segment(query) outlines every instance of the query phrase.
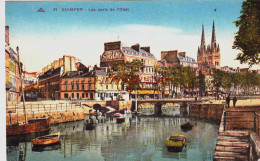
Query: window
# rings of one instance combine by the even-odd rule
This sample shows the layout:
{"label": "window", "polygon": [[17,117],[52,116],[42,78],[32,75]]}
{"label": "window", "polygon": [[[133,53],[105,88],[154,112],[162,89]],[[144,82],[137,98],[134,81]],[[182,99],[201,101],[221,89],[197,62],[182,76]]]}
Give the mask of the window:
{"label": "window", "polygon": [[77,93],[77,100],[79,97],[79,93]]}
{"label": "window", "polygon": [[108,85],[106,85],[106,89],[108,89]]}
{"label": "window", "polygon": [[74,82],[72,80],[71,85],[71,90],[74,90]]}
{"label": "window", "polygon": [[67,82],[65,82],[65,90],[67,90]]}
{"label": "window", "polygon": [[82,93],[82,98],[84,98],[84,93]]}
{"label": "window", "polygon": [[89,91],[91,88],[91,83],[89,83]]}
{"label": "window", "polygon": [[74,98],[74,93],[72,93],[72,98]]}
{"label": "window", "polygon": [[84,90],[84,84],[82,84],[82,90]]}
{"label": "window", "polygon": [[77,90],[79,90],[79,80],[78,82],[77,80],[76,85]]}
{"label": "window", "polygon": [[64,98],[68,98],[68,94],[66,92],[64,95]]}
{"label": "window", "polygon": [[88,93],[86,93],[86,98],[88,98]]}
{"label": "window", "polygon": [[94,98],[93,97],[93,93],[90,93],[90,99],[93,100]]}

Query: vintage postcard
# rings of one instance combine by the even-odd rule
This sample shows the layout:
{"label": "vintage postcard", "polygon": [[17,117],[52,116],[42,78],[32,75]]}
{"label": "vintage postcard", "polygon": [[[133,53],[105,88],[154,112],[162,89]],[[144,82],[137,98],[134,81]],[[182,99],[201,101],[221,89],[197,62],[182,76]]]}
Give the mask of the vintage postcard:
{"label": "vintage postcard", "polygon": [[260,106],[260,4],[258,0],[178,0],[156,1],[11,1],[4,1],[5,14],[4,45],[5,51],[3,77],[3,94],[5,125],[5,155],[7,161],[75,160],[104,161],[159,161],[163,160],[206,161],[234,160],[255,161],[260,158],[259,130]]}

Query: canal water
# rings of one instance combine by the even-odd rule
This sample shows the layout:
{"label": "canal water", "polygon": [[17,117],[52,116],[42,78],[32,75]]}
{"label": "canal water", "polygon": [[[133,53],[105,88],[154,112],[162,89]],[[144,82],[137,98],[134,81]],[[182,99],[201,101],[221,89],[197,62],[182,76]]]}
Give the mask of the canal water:
{"label": "canal water", "polygon": [[[105,123],[98,123],[95,129],[90,131],[84,129],[84,121],[80,121],[60,124],[52,126],[50,133],[54,133],[60,131],[61,135],[61,139],[60,144],[42,148],[33,147],[31,141],[35,136],[29,135],[31,136],[22,137],[18,140],[15,138],[7,138],[7,161],[61,161],[104,161],[102,160],[111,161],[157,161],[172,160],[195,161],[209,161],[213,160],[214,153],[217,139],[217,134],[219,126],[216,124],[198,120],[190,120],[189,118],[173,117],[134,117],[132,118],[127,118],[126,122],[119,124],[117,124],[115,119],[106,121]],[[184,134],[187,138],[187,144],[182,152],[169,152],[167,151],[165,142],[167,137],[177,133]],[[192,130],[185,132],[180,129],[181,124],[186,122],[191,121],[194,125]]]}

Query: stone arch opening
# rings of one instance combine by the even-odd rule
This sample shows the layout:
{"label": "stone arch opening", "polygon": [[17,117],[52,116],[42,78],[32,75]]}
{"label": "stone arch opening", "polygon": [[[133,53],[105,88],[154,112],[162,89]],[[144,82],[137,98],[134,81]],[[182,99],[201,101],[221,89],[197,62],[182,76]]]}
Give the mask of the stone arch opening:
{"label": "stone arch opening", "polygon": [[161,107],[162,109],[162,103],[160,102],[156,102],[156,103],[154,107],[154,115],[157,116],[161,116],[162,112]]}

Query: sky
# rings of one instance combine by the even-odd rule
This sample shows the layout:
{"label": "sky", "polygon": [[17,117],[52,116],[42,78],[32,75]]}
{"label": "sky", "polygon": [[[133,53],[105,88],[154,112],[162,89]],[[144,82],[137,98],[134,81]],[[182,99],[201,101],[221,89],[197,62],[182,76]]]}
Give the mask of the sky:
{"label": "sky", "polygon": [[[64,55],[71,55],[77,57],[84,65],[99,65],[105,42],[121,41],[124,46],[130,46],[138,43],[142,46],[150,46],[152,52],[159,61],[161,51],[172,50],[185,51],[188,56],[197,59],[197,50],[201,40],[202,24],[204,24],[205,32],[206,44],[211,43],[212,25],[214,19],[215,25],[216,39],[220,46],[221,54],[221,66],[242,67],[248,67],[248,65],[242,65],[235,59],[239,51],[232,49],[235,34],[238,30],[233,22],[237,20],[240,15],[242,0],[192,0],[175,0],[171,1],[119,1],[57,2],[5,2],[5,25],[9,25],[10,45],[15,49],[19,45],[21,58],[26,71],[33,72],[39,72],[45,66]],[[82,8],[82,11],[64,11],[71,8]],[[36,12],[40,7],[46,12]],[[98,11],[98,9],[108,9],[108,11]],[[124,8],[128,10],[121,11],[117,8]],[[109,10],[114,8],[114,12]],[[259,66],[254,66],[254,68],[259,68]]]}

